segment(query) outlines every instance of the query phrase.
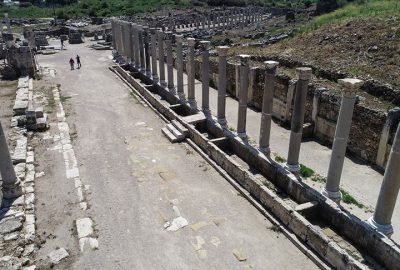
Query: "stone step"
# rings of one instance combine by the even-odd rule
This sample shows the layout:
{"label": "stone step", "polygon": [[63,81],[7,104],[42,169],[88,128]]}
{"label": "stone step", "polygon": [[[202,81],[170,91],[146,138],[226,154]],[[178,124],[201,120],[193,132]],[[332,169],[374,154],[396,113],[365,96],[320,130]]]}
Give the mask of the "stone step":
{"label": "stone step", "polygon": [[185,135],[184,135],[179,131],[175,128],[175,126],[171,124],[167,124],[166,126],[169,131],[179,140],[183,140],[185,139]]}
{"label": "stone step", "polygon": [[181,123],[176,120],[172,120],[171,123],[177,130],[187,137],[189,134],[189,133],[188,129],[184,127]]}
{"label": "stone step", "polygon": [[161,129],[162,133],[166,136],[171,143],[179,142],[178,141],[178,139],[165,127]]}

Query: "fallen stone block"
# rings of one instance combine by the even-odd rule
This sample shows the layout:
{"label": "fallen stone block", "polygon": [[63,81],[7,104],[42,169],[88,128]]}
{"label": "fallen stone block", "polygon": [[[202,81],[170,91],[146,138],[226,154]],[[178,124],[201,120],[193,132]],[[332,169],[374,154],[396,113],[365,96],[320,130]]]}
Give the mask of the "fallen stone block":
{"label": "fallen stone block", "polygon": [[91,219],[89,218],[84,218],[76,220],[76,224],[78,236],[79,239],[82,238],[90,236],[93,234],[93,223]]}
{"label": "fallen stone block", "polygon": [[15,105],[13,107],[14,115],[16,116],[20,115],[24,115],[26,110],[28,107],[28,101],[21,101],[17,100],[15,103]]}
{"label": "fallen stone block", "polygon": [[12,232],[21,230],[22,228],[22,224],[20,220],[16,219],[9,219],[2,221],[0,224],[0,234],[7,234]]}
{"label": "fallen stone block", "polygon": [[59,248],[49,253],[48,255],[50,262],[54,265],[59,264],[61,261],[69,256],[69,253],[63,248]]}

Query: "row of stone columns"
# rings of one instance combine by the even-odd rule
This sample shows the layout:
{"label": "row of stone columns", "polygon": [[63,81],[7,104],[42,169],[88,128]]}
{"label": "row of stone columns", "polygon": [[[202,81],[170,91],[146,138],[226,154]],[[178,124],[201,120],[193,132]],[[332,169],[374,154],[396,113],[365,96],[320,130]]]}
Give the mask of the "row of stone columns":
{"label": "row of stone columns", "polygon": [[225,29],[229,27],[239,26],[244,26],[248,23],[252,23],[256,22],[261,21],[263,17],[263,13],[262,9],[254,7],[238,10],[232,10],[222,11],[200,14],[195,15],[194,23],[184,24],[177,24],[172,18],[172,22],[169,25],[168,29],[172,31],[177,29],[181,29],[186,28],[199,30],[200,28],[204,30],[205,29],[217,28],[221,27]]}
{"label": "row of stone columns", "polygon": [[[176,94],[184,100],[183,77],[183,36],[175,35],[177,51],[177,93],[175,90],[173,70],[172,40],[174,36],[171,32],[158,31],[133,25],[131,38],[138,42],[133,42],[135,60],[133,65],[156,83],[159,81],[160,85],[167,88],[171,94]],[[342,100],[333,144],[331,157],[326,184],[321,193],[339,204],[341,198],[340,183],[356,97],[357,92],[364,83],[360,79],[338,79],[339,84],[343,89]],[[398,128],[392,148],[374,215],[368,222],[372,227],[385,234],[391,234],[393,230],[391,220],[400,187],[400,139],[400,128]],[[286,168],[293,173],[298,174],[299,168],[299,160],[308,86],[311,79],[312,70],[306,67],[296,68],[298,76],[296,87],[292,117],[289,147]],[[273,61],[265,61],[265,80],[260,128],[259,151],[267,155],[270,153],[270,138],[273,102],[273,94],[278,63]],[[237,135],[246,142],[247,136],[246,131],[247,103],[249,83],[249,55],[239,55],[239,93]],[[219,62],[217,121],[224,128],[228,128],[225,114],[226,100],[226,84],[227,46],[217,46]],[[208,118],[212,120],[209,104],[209,41],[201,41],[202,55],[202,98],[201,109]],[[188,82],[188,92],[187,101],[193,110],[197,110],[195,95],[195,64],[194,60],[195,38],[188,38],[187,70]],[[114,43],[119,53],[127,57],[126,46],[118,43],[125,39],[120,37],[124,30],[113,21]],[[143,32],[151,34],[151,42],[152,72],[150,72],[150,55],[149,40]],[[167,51],[167,81],[165,80],[164,57],[164,45]],[[159,61],[159,78],[157,72],[157,56]],[[158,37],[158,44],[155,43]],[[140,59],[136,56],[140,55]]]}

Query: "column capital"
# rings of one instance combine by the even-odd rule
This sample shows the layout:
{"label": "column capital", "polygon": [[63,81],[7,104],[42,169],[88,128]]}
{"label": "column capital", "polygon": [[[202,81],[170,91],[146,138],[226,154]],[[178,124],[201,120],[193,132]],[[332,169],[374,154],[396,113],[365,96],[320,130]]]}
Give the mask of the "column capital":
{"label": "column capital", "polygon": [[242,54],[241,54],[237,56],[239,60],[241,65],[248,65],[250,59],[250,55]]}
{"label": "column capital", "polygon": [[279,62],[273,61],[266,61],[264,62],[266,73],[269,74],[275,74],[276,72],[277,67],[279,64]]}
{"label": "column capital", "polygon": [[344,96],[353,97],[357,94],[355,93],[358,92],[364,83],[364,81],[362,80],[357,79],[353,78],[346,78],[344,79],[339,79],[338,82],[340,86],[342,86],[344,93],[343,91]]}
{"label": "column capital", "polygon": [[296,68],[296,71],[298,75],[300,81],[301,80],[307,80],[311,79],[312,71],[312,69],[308,67],[298,67],[300,68]]}
{"label": "column capital", "polygon": [[178,43],[182,43],[183,41],[183,35],[175,35],[176,42]]}
{"label": "column capital", "polygon": [[209,49],[210,41],[200,41],[200,44],[203,50],[208,50]]}
{"label": "column capital", "polygon": [[187,38],[188,46],[193,47],[195,46],[195,38]]}
{"label": "column capital", "polygon": [[229,46],[218,46],[217,49],[218,55],[221,56],[226,57],[227,55],[227,51],[228,53]]}
{"label": "column capital", "polygon": [[171,31],[167,31],[166,33],[165,31],[165,39],[168,40],[172,40],[173,33]]}

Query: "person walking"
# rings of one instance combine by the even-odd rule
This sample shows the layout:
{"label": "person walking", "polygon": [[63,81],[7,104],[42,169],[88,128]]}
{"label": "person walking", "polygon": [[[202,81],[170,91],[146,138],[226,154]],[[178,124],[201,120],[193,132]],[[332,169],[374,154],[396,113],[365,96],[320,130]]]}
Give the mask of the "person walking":
{"label": "person walking", "polygon": [[72,71],[74,68],[74,61],[72,57],[71,57],[69,61],[71,68]]}
{"label": "person walking", "polygon": [[80,69],[81,68],[81,64],[80,57],[79,55],[76,56],[77,68]]}

